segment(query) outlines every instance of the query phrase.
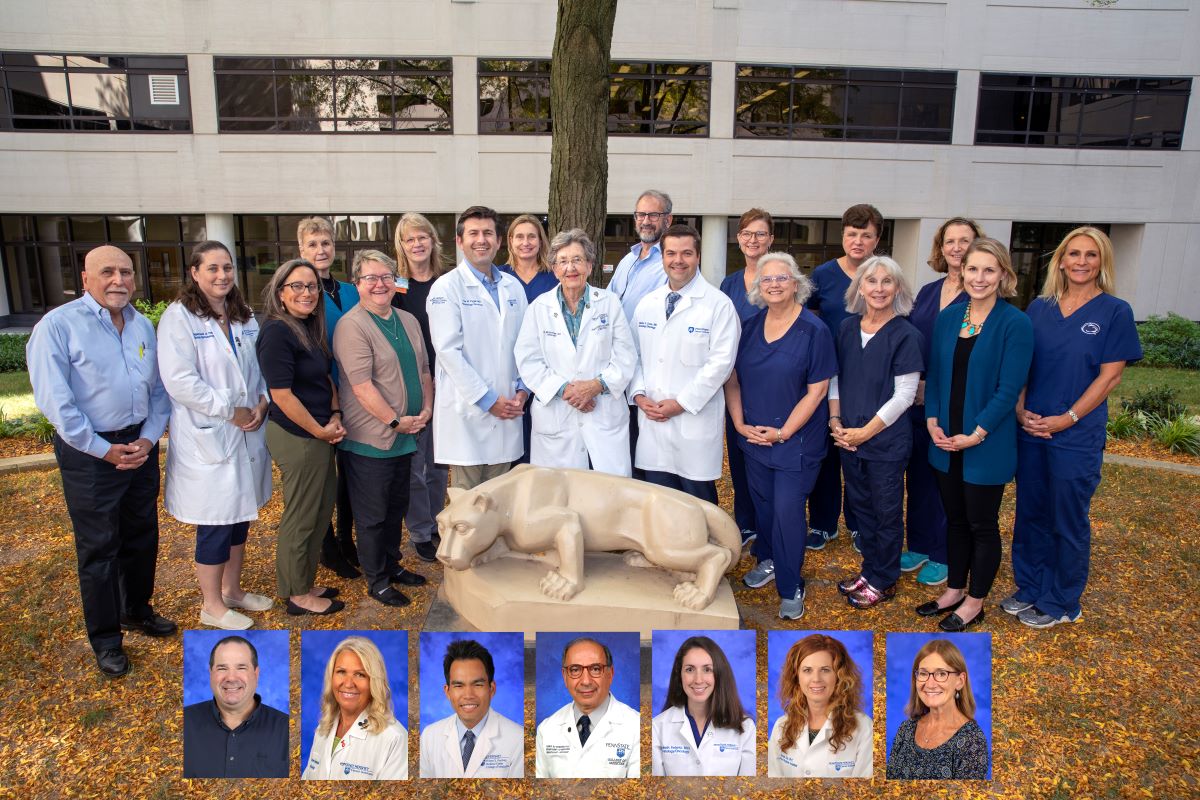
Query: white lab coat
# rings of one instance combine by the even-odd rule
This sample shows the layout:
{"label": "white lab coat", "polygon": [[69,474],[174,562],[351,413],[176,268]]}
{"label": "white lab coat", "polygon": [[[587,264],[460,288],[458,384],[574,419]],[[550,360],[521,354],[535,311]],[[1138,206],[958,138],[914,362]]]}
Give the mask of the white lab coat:
{"label": "white lab coat", "polygon": [[[589,456],[594,470],[625,476],[631,476],[628,439],[628,410],[624,393],[636,365],[637,355],[630,328],[618,298],[608,290],[587,286],[589,306],[584,310],[576,344],[572,344],[556,291],[543,293],[528,307],[516,345],[516,362],[523,381],[537,396],[532,412],[531,464],[549,467],[587,469]],[[601,377],[610,391],[596,396],[594,409],[586,414],[577,410],[555,395],[564,384],[574,380],[588,380]]]}
{"label": "white lab coat", "polygon": [[659,776],[754,776],[755,772],[756,727],[753,718],[744,720],[741,729],[717,728],[710,722],[697,748],[684,708],[673,705],[652,719],[652,774]]}
{"label": "white lab coat", "polygon": [[724,400],[723,385],[733,370],[741,329],[733,303],[699,274],[685,287],[669,321],[665,314],[669,285],[654,290],[641,300],[634,315],[633,330],[640,357],[628,390],[630,400],[642,393],[655,402],[673,398],[684,408],[684,412],[664,422],[651,422],[639,408],[639,428],[635,464],[639,469],[668,472],[695,481],[717,480],[723,473]]}
{"label": "white lab coat", "polygon": [[808,742],[807,732],[802,725],[797,742],[786,752],[780,752],[780,741],[787,716],[779,717],[772,729],[768,743],[768,776],[802,778],[870,778],[873,772],[873,749],[872,720],[861,712],[856,712],[856,728],[849,741],[836,753],[832,752],[830,742],[833,732],[831,719],[827,719],[812,744]]}
{"label": "white lab coat", "polygon": [[365,727],[367,714],[364,710],[338,743],[336,751],[330,754],[336,732],[335,724],[326,735],[315,733],[307,764],[302,774],[302,780],[405,780],[409,779],[408,762],[408,736],[405,728],[396,719],[381,732],[374,734],[367,733]]}
{"label": "white lab coat", "polygon": [[461,746],[457,731],[456,718],[453,714],[431,724],[422,730],[420,740],[420,778],[524,778],[524,728],[491,708],[476,739],[475,745],[466,769],[462,765]]}
{"label": "white lab coat", "polygon": [[497,270],[499,308],[466,260],[437,280],[431,288],[427,308],[432,342],[436,352],[435,401],[433,417],[434,450],[436,462],[453,465],[498,464],[517,460],[523,453],[522,419],[501,420],[475,405],[490,389],[503,397],[513,397],[519,377],[514,356],[514,348],[528,301],[518,280]]}
{"label": "white lab coat", "polygon": [[271,464],[265,441],[265,426],[247,434],[231,423],[235,407],[253,407],[269,392],[254,353],[259,327],[253,317],[246,323],[231,322],[231,329],[238,346],[236,352],[215,320],[197,317],[177,302],[170,305],[161,318],[157,329],[159,373],[171,400],[170,439],[167,450],[164,507],[175,518],[188,524],[221,525],[257,519],[258,509],[270,499],[272,489]]}
{"label": "white lab coat", "polygon": [[575,725],[573,703],[568,703],[538,725],[536,735],[536,776],[542,778],[640,778],[640,713],[610,695],[611,701],[599,725],[592,730],[586,745],[581,746]]}

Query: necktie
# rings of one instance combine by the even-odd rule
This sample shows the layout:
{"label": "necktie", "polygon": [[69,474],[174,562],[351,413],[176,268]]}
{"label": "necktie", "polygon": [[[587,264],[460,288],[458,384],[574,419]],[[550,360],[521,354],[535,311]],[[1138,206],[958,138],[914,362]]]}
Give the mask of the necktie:
{"label": "necktie", "polygon": [[586,715],[582,715],[578,721],[578,731],[581,745],[585,746],[590,734],[590,727],[591,723],[590,718]]}
{"label": "necktie", "polygon": [[463,735],[462,754],[462,761],[464,772],[472,755],[475,743],[475,734],[469,730]]}
{"label": "necktie", "polygon": [[676,305],[681,298],[681,294],[677,292],[672,292],[667,295],[666,319],[669,319],[675,309]]}

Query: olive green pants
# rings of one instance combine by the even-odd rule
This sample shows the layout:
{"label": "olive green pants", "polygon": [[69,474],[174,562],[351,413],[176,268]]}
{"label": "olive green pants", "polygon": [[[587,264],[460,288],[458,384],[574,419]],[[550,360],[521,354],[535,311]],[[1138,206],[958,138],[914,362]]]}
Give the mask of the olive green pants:
{"label": "olive green pants", "polygon": [[511,462],[505,462],[501,464],[456,466],[451,467],[451,478],[450,485],[455,488],[466,489],[472,489],[482,483],[507,473],[511,468]]}
{"label": "olive green pants", "polygon": [[279,522],[276,557],[277,595],[284,598],[306,594],[312,589],[319,561],[322,539],[330,521],[336,497],[336,478],[333,446],[319,439],[296,436],[270,420],[267,424],[266,437],[268,448],[282,475],[284,508]]}

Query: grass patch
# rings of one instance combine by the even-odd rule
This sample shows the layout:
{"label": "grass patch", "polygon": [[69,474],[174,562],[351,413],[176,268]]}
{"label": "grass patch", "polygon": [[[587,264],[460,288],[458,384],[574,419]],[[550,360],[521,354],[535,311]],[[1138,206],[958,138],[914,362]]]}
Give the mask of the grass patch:
{"label": "grass patch", "polygon": [[1140,390],[1144,390],[1150,387],[1164,385],[1175,390],[1177,399],[1188,407],[1189,412],[1193,414],[1200,413],[1200,371],[1150,367],[1134,365],[1126,368],[1123,374],[1122,383],[1109,395],[1110,413],[1119,408],[1121,400],[1130,399]]}
{"label": "grass patch", "polygon": [[0,373],[0,407],[7,418],[12,419],[33,415],[38,412],[32,393],[28,372],[21,371]]}
{"label": "grass patch", "polygon": [[112,710],[106,706],[86,711],[81,718],[81,724],[84,729],[94,727],[103,723],[112,717]]}

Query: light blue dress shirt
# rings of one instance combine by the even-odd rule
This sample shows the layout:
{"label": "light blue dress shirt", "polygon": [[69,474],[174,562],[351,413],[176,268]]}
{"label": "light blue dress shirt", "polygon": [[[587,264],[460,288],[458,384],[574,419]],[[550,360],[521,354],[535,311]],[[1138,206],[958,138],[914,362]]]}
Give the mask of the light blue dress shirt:
{"label": "light blue dress shirt", "polygon": [[661,240],[651,246],[648,254],[643,258],[639,256],[642,246],[640,242],[634,245],[626,256],[620,261],[607,288],[619,297],[628,320],[632,323],[636,307],[643,297],[668,282],[663,266]]}
{"label": "light blue dress shirt", "polygon": [[[485,274],[467,262],[469,267],[488,292],[498,311],[500,307],[500,300],[498,294],[498,287],[500,279],[499,269],[493,265],[489,267],[489,273]],[[475,402],[476,406],[483,411],[488,412],[500,396],[494,389],[488,389],[484,396]],[[517,390],[529,392],[527,388],[519,378],[516,385]]]}
{"label": "light blue dress shirt", "polygon": [[111,443],[100,437],[96,431],[117,431],[142,421],[142,437],[156,444],[163,434],[170,416],[170,401],[158,374],[156,334],[152,324],[129,304],[122,310],[124,329],[119,334],[109,314],[89,293],[50,311],[35,326],[27,346],[27,361],[36,404],[68,445],[101,459],[108,453]]}

